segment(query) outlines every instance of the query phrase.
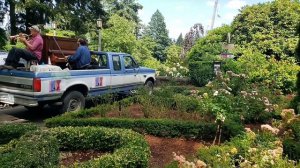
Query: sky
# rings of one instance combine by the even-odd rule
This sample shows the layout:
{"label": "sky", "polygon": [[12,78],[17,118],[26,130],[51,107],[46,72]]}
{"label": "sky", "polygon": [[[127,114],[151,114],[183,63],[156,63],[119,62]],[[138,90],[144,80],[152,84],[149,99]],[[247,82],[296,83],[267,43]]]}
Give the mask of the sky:
{"label": "sky", "polygon": [[[169,31],[169,36],[175,40],[182,32],[184,36],[195,23],[200,23],[204,26],[205,30],[210,29],[212,18],[215,0],[138,0],[143,7],[143,9],[139,11],[139,16],[141,19],[143,24],[148,24],[150,20],[153,13],[158,9],[163,15]],[[218,27],[224,24],[230,24],[233,20],[235,16],[239,13],[239,9],[244,6],[254,4],[270,1],[271,0],[219,0],[219,4],[217,9],[217,13],[219,17],[216,17],[215,26],[213,27]]]}

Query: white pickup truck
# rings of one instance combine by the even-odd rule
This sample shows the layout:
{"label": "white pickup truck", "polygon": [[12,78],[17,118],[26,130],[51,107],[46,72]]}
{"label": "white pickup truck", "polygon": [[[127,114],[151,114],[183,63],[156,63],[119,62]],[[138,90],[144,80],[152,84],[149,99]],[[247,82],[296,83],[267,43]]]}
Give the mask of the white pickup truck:
{"label": "white pickup truck", "polygon": [[31,71],[9,70],[0,70],[0,102],[15,105],[22,105],[30,109],[44,106],[46,104],[51,104],[60,102],[61,106],[61,112],[68,112],[77,110],[85,107],[85,98],[90,97],[97,96],[109,93],[129,92],[138,88],[137,87],[145,85],[149,87],[153,87],[155,80],[155,70],[139,66],[136,62],[130,55],[122,53],[104,52],[91,52],[93,60],[93,64],[85,70],[63,70],[59,67],[50,65],[40,65],[31,67]]}

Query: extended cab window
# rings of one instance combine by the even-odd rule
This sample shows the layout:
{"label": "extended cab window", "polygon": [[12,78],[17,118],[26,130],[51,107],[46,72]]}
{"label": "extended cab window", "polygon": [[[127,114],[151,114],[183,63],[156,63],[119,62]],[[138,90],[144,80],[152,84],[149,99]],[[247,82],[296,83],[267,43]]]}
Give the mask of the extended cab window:
{"label": "extended cab window", "polygon": [[116,55],[112,56],[113,63],[113,67],[115,71],[120,71],[121,69],[121,63],[120,56]]}
{"label": "extended cab window", "polygon": [[124,56],[125,69],[132,69],[136,67],[136,63],[135,62],[132,58],[133,57],[128,56]]}
{"label": "extended cab window", "polygon": [[108,58],[106,54],[103,54],[99,55],[92,55],[91,65],[95,66],[99,66],[95,69],[107,69],[108,67]]}

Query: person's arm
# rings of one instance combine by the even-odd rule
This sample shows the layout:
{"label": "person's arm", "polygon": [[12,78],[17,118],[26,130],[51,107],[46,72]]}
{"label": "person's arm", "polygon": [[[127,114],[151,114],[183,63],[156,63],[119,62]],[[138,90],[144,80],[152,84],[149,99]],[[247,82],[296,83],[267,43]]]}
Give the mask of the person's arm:
{"label": "person's arm", "polygon": [[30,42],[28,41],[23,37],[24,38],[20,38],[20,41],[24,43],[28,49],[32,50],[30,51],[35,51],[38,47],[40,45],[40,41],[38,40],[33,41],[33,43],[32,44],[28,43]]}
{"label": "person's arm", "polygon": [[80,59],[81,53],[82,48],[80,47],[78,47],[75,54],[73,55],[68,58],[68,61],[72,62],[76,61]]}

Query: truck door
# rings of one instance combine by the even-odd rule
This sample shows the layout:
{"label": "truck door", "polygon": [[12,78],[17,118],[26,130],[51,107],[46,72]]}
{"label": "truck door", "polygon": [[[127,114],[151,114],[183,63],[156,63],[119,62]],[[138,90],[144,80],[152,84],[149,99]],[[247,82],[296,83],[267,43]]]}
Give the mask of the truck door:
{"label": "truck door", "polygon": [[112,65],[113,67],[111,69],[111,85],[113,89],[116,88],[121,88],[123,84],[124,86],[123,75],[121,63],[121,59],[120,55],[112,55]]}
{"label": "truck door", "polygon": [[127,55],[125,55],[124,57],[123,55],[124,78],[124,83],[128,84],[126,85],[136,86],[140,84],[141,84],[141,79],[139,73],[139,68],[137,64],[131,56]]}

